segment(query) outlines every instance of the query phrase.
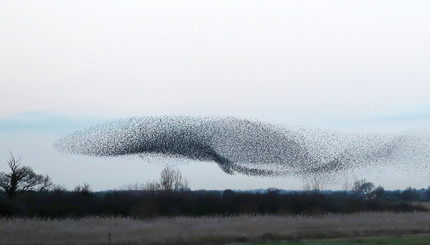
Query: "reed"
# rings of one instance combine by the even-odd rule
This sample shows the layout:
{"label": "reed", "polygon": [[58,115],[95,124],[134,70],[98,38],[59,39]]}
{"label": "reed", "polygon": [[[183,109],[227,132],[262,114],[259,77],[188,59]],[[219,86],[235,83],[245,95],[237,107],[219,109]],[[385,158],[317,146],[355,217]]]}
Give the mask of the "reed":
{"label": "reed", "polygon": [[189,243],[248,241],[273,240],[288,240],[314,238],[360,237],[369,236],[392,236],[423,233],[430,233],[430,214],[425,212],[418,212],[414,213],[359,213],[347,215],[343,214],[330,214],[318,216],[269,216],[269,215],[217,217],[183,217],[146,219],[142,220],[129,218],[111,217],[90,217],[78,219],[24,219],[16,218],[10,219],[4,218],[0,219],[0,244],[110,244],[140,244]]}

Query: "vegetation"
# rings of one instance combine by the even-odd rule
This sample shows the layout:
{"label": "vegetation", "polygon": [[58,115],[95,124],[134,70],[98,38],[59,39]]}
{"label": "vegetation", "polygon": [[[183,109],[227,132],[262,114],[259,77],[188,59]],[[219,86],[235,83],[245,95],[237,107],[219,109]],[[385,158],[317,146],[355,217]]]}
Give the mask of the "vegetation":
{"label": "vegetation", "polygon": [[48,176],[37,175],[30,167],[20,166],[19,159],[15,159],[11,153],[11,158],[8,162],[10,173],[0,173],[0,185],[5,191],[0,193],[0,217],[12,217],[77,218],[89,216],[113,216],[147,218],[162,216],[252,215],[258,214],[267,215],[319,215],[329,213],[386,212],[399,212],[428,211],[421,203],[430,201],[430,189],[420,190],[408,188],[404,191],[386,191],[381,187],[374,188],[373,183],[363,180],[355,181],[350,191],[320,191],[321,186],[316,178],[309,186],[306,191],[284,191],[271,188],[266,190],[241,192],[229,190],[221,191],[190,191],[186,180],[177,169],[167,166],[161,173],[159,181],[153,181],[141,186],[137,185],[129,186],[128,190],[97,192],[92,191],[89,184],[78,185],[73,191],[68,191],[62,186],[53,186]]}
{"label": "vegetation", "polygon": [[[205,243],[236,242],[279,240],[315,239],[328,238],[430,233],[430,217],[427,212],[430,202],[430,188],[418,190],[411,188],[401,191],[386,191],[381,185],[375,188],[374,184],[365,180],[355,181],[347,191],[321,191],[322,185],[317,179],[311,179],[304,191],[288,191],[271,188],[266,190],[244,191],[223,190],[225,191],[190,191],[187,181],[178,170],[168,166],[162,171],[159,180],[140,185],[129,186],[126,190],[93,192],[89,184],[85,183],[77,186],[71,191],[61,186],[53,185],[48,177],[37,174],[29,167],[21,166],[20,161],[12,155],[8,163],[11,172],[0,172],[0,186],[4,191],[0,193],[0,244],[44,244],[48,241],[57,244],[101,244],[109,242],[113,244]],[[372,244],[373,240],[366,240],[364,244]]]}
{"label": "vegetation", "polygon": [[0,172],[0,186],[10,198],[19,193],[34,191],[42,191],[48,189],[52,184],[49,176],[45,176],[37,174],[33,171],[33,169],[27,166],[21,166],[20,159],[16,159],[11,152],[11,157],[8,161],[8,165],[10,169],[9,173],[4,172]]}
{"label": "vegetation", "polygon": [[[59,189],[43,192],[24,193],[12,199],[0,194],[0,216],[12,217],[37,217],[58,218],[95,216],[116,216],[146,218],[162,216],[191,216],[256,214],[287,215],[319,215],[329,213],[385,212],[403,212],[426,211],[426,208],[416,203],[411,203],[403,200],[409,200],[410,196],[400,192],[393,192],[385,191],[383,196],[371,198],[350,192],[284,192],[277,190],[270,190],[262,192],[235,192],[231,190],[219,191],[122,191],[96,192],[91,192],[88,187],[83,186],[71,191],[66,191]],[[426,191],[415,197],[427,201],[430,191]]]}
{"label": "vegetation", "polygon": [[372,191],[374,189],[374,185],[372,182],[368,182],[364,179],[360,180],[358,180],[354,182],[354,184],[352,188],[352,192],[353,191],[359,194],[365,195],[369,195]]}
{"label": "vegetation", "polygon": [[167,164],[160,174],[160,179],[157,181],[149,181],[145,184],[141,185],[137,184],[138,183],[131,185],[127,186],[127,189],[133,191],[163,191],[167,192],[180,191],[189,190],[188,181],[184,178],[179,170],[174,168]]}
{"label": "vegetation", "polygon": [[422,245],[429,244],[430,240],[430,236],[417,236],[395,237],[390,237],[368,238],[342,239],[334,239],[318,240],[282,241],[278,241],[259,243],[249,243],[255,245],[299,245],[352,245],[356,244],[365,245],[379,245],[383,244],[392,245]]}
{"label": "vegetation", "polygon": [[287,216],[255,215],[196,217],[168,217],[153,219],[143,219],[100,217],[90,217],[79,219],[14,219],[0,219],[0,244],[108,244],[110,234],[112,244],[207,244],[235,242],[250,242],[282,240],[294,241],[310,239],[326,239],[343,237],[354,241],[363,240],[356,237],[383,236],[395,236],[430,233],[430,218],[428,213],[358,213],[349,215],[343,214],[331,214],[315,216]]}

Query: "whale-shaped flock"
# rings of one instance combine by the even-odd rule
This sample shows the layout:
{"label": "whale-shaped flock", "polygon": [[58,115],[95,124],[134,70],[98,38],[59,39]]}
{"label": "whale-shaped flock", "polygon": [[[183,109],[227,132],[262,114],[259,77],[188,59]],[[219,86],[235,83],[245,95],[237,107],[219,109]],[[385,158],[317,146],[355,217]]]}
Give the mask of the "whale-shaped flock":
{"label": "whale-shaped flock", "polygon": [[414,134],[395,134],[391,135],[383,134],[345,134],[311,129],[287,127],[269,123],[231,117],[199,117],[177,116],[164,116],[160,117],[139,117],[117,120],[79,131],[57,141],[54,146],[59,150],[72,153],[104,157],[126,155],[157,155],[182,158],[201,161],[212,161],[218,164],[223,171],[229,174],[239,173],[248,175],[261,176],[297,175],[301,176],[314,175],[326,175],[335,174],[341,171],[357,169],[372,164],[386,164],[402,161],[406,159],[410,162],[416,160],[430,162],[429,147],[422,142],[429,142],[421,139],[420,143],[416,143],[418,135]]}

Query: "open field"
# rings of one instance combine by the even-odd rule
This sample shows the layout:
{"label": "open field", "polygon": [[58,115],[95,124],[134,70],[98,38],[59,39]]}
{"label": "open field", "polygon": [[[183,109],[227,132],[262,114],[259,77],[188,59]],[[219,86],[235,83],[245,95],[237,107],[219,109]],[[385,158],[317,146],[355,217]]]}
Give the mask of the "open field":
{"label": "open field", "polygon": [[382,244],[391,245],[430,245],[430,235],[421,235],[419,236],[393,237],[364,238],[350,239],[352,238],[346,239],[335,239],[315,240],[293,241],[278,241],[270,242],[254,243],[250,243],[253,245],[355,245],[353,244],[362,245],[384,245]]}
{"label": "open field", "polygon": [[417,212],[415,213],[360,213],[348,215],[342,214],[331,214],[320,216],[247,216],[225,217],[188,217],[162,218],[141,220],[126,218],[109,218],[91,217],[79,219],[48,220],[34,219],[0,219],[0,244],[109,244],[109,232],[111,236],[111,244],[152,244],[175,243],[218,243],[275,240],[317,239],[328,238],[348,238],[372,236],[393,236],[430,233],[430,214],[425,212]]}

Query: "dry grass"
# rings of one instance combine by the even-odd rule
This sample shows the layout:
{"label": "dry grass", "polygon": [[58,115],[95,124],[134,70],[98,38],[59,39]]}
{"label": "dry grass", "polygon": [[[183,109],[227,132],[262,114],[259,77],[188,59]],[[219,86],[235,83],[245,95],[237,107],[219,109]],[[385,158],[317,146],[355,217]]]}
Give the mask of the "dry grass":
{"label": "dry grass", "polygon": [[205,217],[193,218],[189,217],[163,218],[148,220],[138,220],[127,218],[104,218],[92,217],[74,220],[73,219],[57,220],[22,219],[0,219],[0,244],[108,244],[108,233],[112,234],[112,244],[149,244],[172,243],[201,243],[205,242],[216,243],[232,241],[253,241],[269,239],[287,239],[324,238],[413,234],[420,233],[430,233],[430,213],[363,213],[348,215],[329,214],[324,216],[249,216],[227,217]]}

